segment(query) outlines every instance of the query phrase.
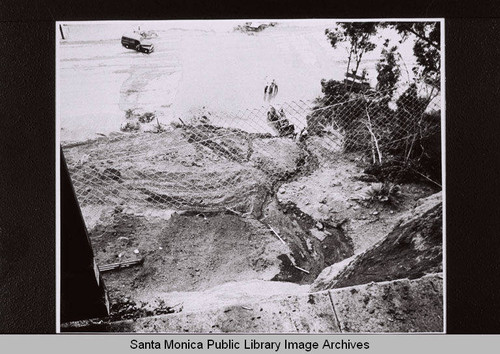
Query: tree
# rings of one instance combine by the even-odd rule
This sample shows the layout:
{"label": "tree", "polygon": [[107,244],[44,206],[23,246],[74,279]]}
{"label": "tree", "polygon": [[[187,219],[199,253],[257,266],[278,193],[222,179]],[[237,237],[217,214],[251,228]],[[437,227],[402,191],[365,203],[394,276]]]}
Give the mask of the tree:
{"label": "tree", "polygon": [[381,52],[382,56],[379,62],[376,67],[378,73],[377,78],[378,83],[376,88],[381,91],[385,91],[391,98],[394,91],[395,86],[400,76],[400,69],[397,58],[398,53],[396,46],[389,48],[389,42],[387,39]]}
{"label": "tree", "polygon": [[350,73],[351,62],[354,60],[355,67],[352,71],[352,74],[356,75],[360,64],[364,54],[368,52],[372,51],[376,48],[376,44],[371,41],[372,37],[376,34],[379,24],[378,22],[338,22],[336,29],[326,29],[325,33],[333,48],[336,48],[339,42],[348,42],[350,46],[348,50],[348,60],[346,72]]}
{"label": "tree", "polygon": [[420,75],[425,83],[431,85],[439,90],[440,86],[440,80],[441,58],[440,54],[441,50],[441,30],[439,22],[400,22],[398,23],[385,23],[381,25],[384,27],[393,27],[402,37],[402,41],[405,41],[409,36],[414,35],[416,39],[413,49],[417,62],[422,68]]}

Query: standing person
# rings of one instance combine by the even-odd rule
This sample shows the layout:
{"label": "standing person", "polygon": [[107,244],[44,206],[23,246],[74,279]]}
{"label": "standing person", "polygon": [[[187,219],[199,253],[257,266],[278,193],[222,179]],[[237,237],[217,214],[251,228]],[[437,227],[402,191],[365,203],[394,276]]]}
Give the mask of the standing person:
{"label": "standing person", "polygon": [[268,100],[271,101],[276,96],[277,92],[277,86],[274,79],[273,79],[271,83],[268,88]]}
{"label": "standing person", "polygon": [[278,86],[275,81],[274,78],[271,84],[273,94],[273,98],[277,95],[278,91]]}
{"label": "standing person", "polygon": [[270,87],[269,81],[267,75],[265,78],[266,85],[265,83],[264,94],[264,101],[267,101],[268,100],[268,96]]}

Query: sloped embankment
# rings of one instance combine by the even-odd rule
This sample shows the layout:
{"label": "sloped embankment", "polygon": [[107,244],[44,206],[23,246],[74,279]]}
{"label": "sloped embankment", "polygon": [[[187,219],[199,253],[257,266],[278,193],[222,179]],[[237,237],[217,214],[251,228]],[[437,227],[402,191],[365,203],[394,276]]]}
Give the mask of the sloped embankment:
{"label": "sloped embankment", "polygon": [[400,224],[393,229],[388,235],[376,244],[355,258],[344,268],[340,271],[338,266],[325,269],[311,287],[313,291],[345,287],[373,282],[378,282],[403,278],[415,279],[430,273],[442,272],[442,211],[441,192],[426,199],[412,212],[403,217]]}
{"label": "sloped embankment", "polygon": [[[397,332],[442,330],[442,275],[422,276],[442,269],[441,232],[442,209],[440,194],[428,198],[401,219],[400,224],[374,246],[354,258],[345,259],[353,254],[352,239],[343,232],[337,220],[320,217],[299,207],[289,200],[286,187],[303,181],[317,165],[306,159],[311,156],[307,146],[292,140],[203,127],[184,128],[161,134],[121,137],[107,143],[76,147],[67,155],[73,158],[73,172],[89,177],[93,188],[83,196],[84,211],[110,210],[110,214],[95,215],[95,225],[89,230],[99,264],[113,262],[118,255],[136,257],[136,249],[145,260],[142,266],[104,274],[115,309],[134,301],[158,316],[129,314],[125,308],[126,316],[106,319],[98,329],[69,325],[62,330],[86,330],[158,332]],[[309,284],[314,281],[311,294],[303,294],[308,290],[294,283]],[[113,172],[110,178],[104,178],[93,170]],[[98,201],[88,197],[97,191],[102,192]],[[84,178],[78,187],[87,192]],[[182,149],[172,149],[174,143],[182,143]],[[336,180],[330,183],[334,189],[341,184]],[[163,315],[165,309],[176,314]],[[270,280],[287,281],[284,285]],[[121,317],[135,320],[117,321]],[[174,212],[175,206],[185,211]],[[105,194],[110,188],[117,191]],[[241,171],[249,172],[243,178]]]}
{"label": "sloped embankment", "polygon": [[[199,311],[179,313],[99,324],[83,324],[90,327],[94,331],[160,333],[170,332],[211,333],[333,333],[376,332],[443,332],[443,283],[442,274],[433,274],[415,280],[401,279],[389,282],[375,283],[302,295],[277,296],[264,300],[242,299],[239,304],[206,308]],[[82,324],[78,326],[69,324],[62,327],[64,331],[82,331]]]}
{"label": "sloped embankment", "polygon": [[[196,304],[184,303],[173,293],[202,292],[230,283],[277,280],[290,282],[283,287],[292,290],[291,283],[310,284],[325,267],[352,255],[352,243],[333,226],[325,222],[322,228],[331,235],[320,240],[309,232],[314,221],[305,214],[279,202],[275,196],[279,185],[308,170],[310,163],[306,147],[296,140],[202,125],[198,126],[179,126],[171,131],[159,133],[125,134],[64,148],[99,267],[106,264],[145,258],[140,266],[103,273],[113,308],[129,307],[132,302],[154,309],[159,299],[168,307],[174,307],[177,312],[184,306],[189,308]],[[195,301],[194,295],[185,301]],[[293,289],[302,291],[298,285]]]}
{"label": "sloped embankment", "polygon": [[356,333],[369,332],[443,332],[443,282],[442,273],[428,275],[418,279],[412,280],[405,279],[393,281],[367,284],[359,286],[330,290],[332,303],[339,321],[342,332]]}

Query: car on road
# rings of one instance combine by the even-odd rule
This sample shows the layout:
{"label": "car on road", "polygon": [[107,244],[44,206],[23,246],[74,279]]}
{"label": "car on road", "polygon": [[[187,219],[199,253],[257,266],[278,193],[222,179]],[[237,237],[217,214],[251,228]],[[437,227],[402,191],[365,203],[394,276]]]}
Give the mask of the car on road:
{"label": "car on road", "polygon": [[139,35],[135,34],[126,34],[122,36],[121,41],[122,46],[123,46],[128,49],[131,49],[148,54],[154,51],[154,46],[151,42],[142,40],[142,39]]}

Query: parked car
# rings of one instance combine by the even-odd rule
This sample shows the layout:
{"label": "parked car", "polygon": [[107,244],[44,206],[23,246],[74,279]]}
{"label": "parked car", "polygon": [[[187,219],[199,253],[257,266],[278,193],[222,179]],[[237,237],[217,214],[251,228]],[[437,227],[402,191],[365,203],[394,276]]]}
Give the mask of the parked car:
{"label": "parked car", "polygon": [[122,46],[123,46],[128,49],[131,49],[148,54],[154,51],[154,46],[151,42],[142,40],[142,39],[139,35],[135,34],[127,34],[122,36],[121,41]]}

